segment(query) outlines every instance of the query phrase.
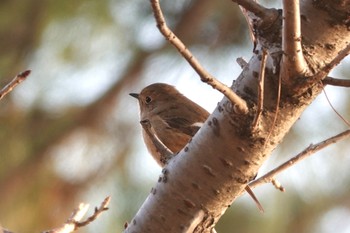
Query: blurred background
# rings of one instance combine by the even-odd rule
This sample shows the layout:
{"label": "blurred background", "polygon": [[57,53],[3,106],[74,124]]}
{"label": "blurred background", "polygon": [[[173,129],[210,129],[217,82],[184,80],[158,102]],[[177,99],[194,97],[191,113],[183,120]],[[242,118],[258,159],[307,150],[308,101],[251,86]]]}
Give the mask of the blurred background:
{"label": "blurred background", "polygon": [[[59,1],[47,0],[0,0],[0,87],[6,85],[16,74],[27,69],[33,70],[28,79],[0,102],[0,225],[15,232],[38,232],[62,225],[79,202],[86,202],[96,207],[109,194],[112,198],[109,211],[79,232],[121,232],[126,221],[130,221],[157,181],[160,169],[148,154],[141,138],[137,102],[127,94],[140,91],[144,86],[156,82],[164,82],[174,85],[184,94],[211,112],[223,96],[202,82],[180,55],[162,38],[155,25],[148,1],[131,0],[63,0]],[[234,203],[216,226],[219,233],[240,232],[322,232],[350,232],[350,172],[349,139],[324,150],[287,170],[277,178],[287,190],[284,194],[276,190],[269,183],[254,189],[265,209],[265,214],[260,214],[252,200],[245,194]],[[235,60],[239,57],[249,60],[252,48],[245,21],[237,6],[229,1],[195,0],[161,1],[169,25],[213,75],[229,86],[241,71]],[[288,159],[312,143],[316,143],[347,129],[345,125],[327,103],[325,96],[321,94],[302,116],[280,146],[261,169],[261,175]],[[349,91],[344,88],[327,87],[326,91],[333,105],[345,118],[350,119]],[[332,75],[339,78],[349,78],[349,59],[345,59]],[[280,1],[263,1],[266,6],[279,8]]]}

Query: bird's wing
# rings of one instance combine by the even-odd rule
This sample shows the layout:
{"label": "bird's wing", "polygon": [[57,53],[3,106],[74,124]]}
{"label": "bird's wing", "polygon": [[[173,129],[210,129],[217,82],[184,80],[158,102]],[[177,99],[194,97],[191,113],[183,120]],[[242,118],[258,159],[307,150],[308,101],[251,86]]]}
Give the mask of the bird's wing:
{"label": "bird's wing", "polygon": [[185,118],[177,117],[173,118],[168,118],[164,119],[169,128],[173,128],[173,129],[185,134],[189,135],[189,136],[193,137],[200,128],[203,123],[204,122],[191,122]]}

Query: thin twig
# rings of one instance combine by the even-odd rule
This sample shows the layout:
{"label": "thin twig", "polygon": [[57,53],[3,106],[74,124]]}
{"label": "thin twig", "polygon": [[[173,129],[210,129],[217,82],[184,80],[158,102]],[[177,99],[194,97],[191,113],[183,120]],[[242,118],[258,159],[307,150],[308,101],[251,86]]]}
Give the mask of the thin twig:
{"label": "thin twig", "polygon": [[111,198],[109,196],[104,199],[104,200],[101,204],[99,208],[95,207],[94,214],[90,216],[87,220],[81,222],[77,221],[75,221],[76,229],[80,227],[86,226],[87,225],[92,222],[103,212],[108,210],[109,209],[108,206],[109,203]]}
{"label": "thin twig", "polygon": [[278,83],[277,98],[275,112],[273,121],[267,137],[266,138],[264,145],[264,149],[265,148],[270,139],[271,136],[273,131],[274,130],[278,115],[279,111],[280,100],[281,98],[282,80],[282,78],[281,71],[278,78]]}
{"label": "thin twig", "polygon": [[244,69],[248,64],[242,57],[238,57],[236,60],[236,61],[241,68],[242,69]]}
{"label": "thin twig", "polygon": [[336,66],[348,55],[350,54],[350,42],[344,49],[340,51],[336,57],[320,71],[315,77],[319,77],[320,79],[324,77],[327,74]]}
{"label": "thin twig", "polygon": [[322,88],[324,93],[327,101],[330,106],[332,109],[343,122],[349,127],[350,127],[350,122],[347,121],[335,108],[328,97],[328,96],[323,86]]}
{"label": "thin twig", "polygon": [[246,191],[254,201],[257,207],[261,213],[264,213],[264,209],[263,207],[257,198],[252,190],[248,184],[245,188]]}
{"label": "thin twig", "polygon": [[70,233],[75,231],[79,228],[87,225],[93,221],[104,211],[108,210],[108,205],[110,201],[110,197],[108,195],[101,204],[99,208],[95,208],[95,213],[86,220],[81,222],[78,222],[83,218],[87,211],[89,207],[89,204],[81,203],[78,208],[74,210],[71,216],[62,227],[42,232],[43,233]]}
{"label": "thin twig", "polygon": [[229,88],[229,87],[219,81],[209,74],[189,50],[183,43],[169,28],[166,24],[162,11],[160,7],[159,0],[151,0],[151,4],[157,24],[157,26],[163,35],[180,53],[188,62],[197,73],[200,77],[202,81],[208,84],[223,94],[236,106],[235,109],[237,109],[239,113],[245,114],[248,113],[248,108],[246,102]]}
{"label": "thin twig", "polygon": [[346,130],[346,131],[334,136],[327,139],[314,145],[312,145],[312,144],[297,155],[286,162],[277,167],[259,178],[248,184],[252,188],[253,188],[259,185],[266,183],[272,182],[275,176],[299,162],[317,152],[326,147],[343,139],[350,136],[350,130]]}
{"label": "thin twig", "polygon": [[1,91],[0,89],[0,100],[6,95],[12,91],[15,87],[27,78],[31,71],[32,70],[27,70],[23,72],[18,74],[18,75],[14,77],[12,81],[5,86]]}
{"label": "thin twig", "polygon": [[81,220],[88,210],[90,204],[80,203],[78,208],[73,210],[72,214],[71,215],[64,225],[62,227],[46,231],[42,232],[43,233],[70,233],[75,231],[76,229],[76,227],[75,222]]}
{"label": "thin twig", "polygon": [[329,85],[343,87],[350,87],[350,80],[348,79],[338,79],[331,77],[327,76],[324,80],[322,80],[323,85]]}
{"label": "thin twig", "polygon": [[267,50],[263,48],[262,51],[262,55],[260,67],[259,81],[258,86],[258,95],[257,108],[257,112],[253,121],[252,126],[252,130],[254,131],[256,130],[259,123],[260,118],[263,111],[264,95],[264,87],[265,71],[267,56]]}
{"label": "thin twig", "polygon": [[282,45],[284,53],[282,63],[282,72],[288,84],[292,82],[287,79],[306,73],[308,69],[308,67],[303,55],[302,51],[301,40],[301,32],[300,11],[299,0],[283,0],[283,28]]}
{"label": "thin twig", "polygon": [[[321,69],[318,73],[314,75],[312,79],[309,79],[309,82],[305,82],[308,86],[311,81],[313,83],[322,81],[323,84],[328,84],[327,81],[331,85],[340,86],[344,86],[348,87],[349,83],[344,80],[339,79],[339,81],[330,77],[327,77],[328,73],[343,60],[346,56],[350,54],[350,42],[344,49],[339,52],[335,58]],[[345,85],[340,85],[341,83]]]}

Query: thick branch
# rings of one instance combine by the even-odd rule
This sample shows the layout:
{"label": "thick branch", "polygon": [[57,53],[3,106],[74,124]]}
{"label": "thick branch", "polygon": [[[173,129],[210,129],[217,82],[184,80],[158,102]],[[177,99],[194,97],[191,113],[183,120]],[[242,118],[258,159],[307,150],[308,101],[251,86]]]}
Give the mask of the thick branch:
{"label": "thick branch", "polygon": [[283,26],[282,45],[283,51],[282,70],[283,78],[287,83],[291,83],[289,79],[307,73],[307,65],[302,52],[301,39],[301,26],[300,17],[299,0],[283,0],[283,17],[284,15]]}
{"label": "thick branch", "polygon": [[[125,232],[186,232],[193,229],[197,232],[210,232],[226,209],[239,195],[250,181],[254,178],[256,173],[268,156],[276,147],[300,116],[304,110],[317,96],[321,91],[320,85],[312,85],[307,95],[303,95],[302,99],[292,98],[285,98],[286,95],[281,94],[281,80],[283,76],[278,77],[278,72],[269,72],[264,91],[269,94],[264,99],[264,106],[270,106],[266,110],[266,114],[261,114],[261,121],[264,127],[262,131],[257,133],[252,133],[251,129],[252,115],[238,115],[232,110],[233,106],[224,98],[198,132],[180,153],[172,159],[163,170],[160,178],[152,189],[150,194],[129,225]],[[255,70],[259,71],[258,65],[260,61],[257,54],[254,54],[248,65],[234,83],[232,87],[239,94],[255,98],[257,76]],[[279,54],[275,53],[276,59],[272,59],[276,63],[266,62],[266,71],[280,70]],[[271,80],[279,80],[276,114],[273,107],[276,102],[276,85],[271,85]],[[265,44],[272,43],[279,49],[279,36],[263,38],[269,40],[277,39]],[[163,34],[169,39],[174,38],[172,33],[165,34],[163,21],[159,26]],[[310,22],[318,20],[318,15],[310,13]],[[310,9],[314,9],[311,1],[306,1]],[[325,32],[319,31],[321,36]]]}
{"label": "thick branch", "polygon": [[278,16],[278,13],[276,9],[265,8],[265,7],[261,5],[257,2],[252,0],[233,0],[231,1],[235,2],[246,10],[252,13],[256,16],[261,19],[260,25],[268,25],[275,21]]}
{"label": "thick branch", "polygon": [[159,0],[151,0],[151,4],[157,24],[157,26],[163,35],[180,53],[188,62],[197,73],[200,77],[202,81],[208,84],[226,96],[232,103],[236,108],[238,112],[244,114],[248,113],[248,108],[246,102],[240,97],[235,93],[227,86],[216,79],[205,70],[196,58],[182,42],[169,28],[166,24],[162,11],[160,7]]}

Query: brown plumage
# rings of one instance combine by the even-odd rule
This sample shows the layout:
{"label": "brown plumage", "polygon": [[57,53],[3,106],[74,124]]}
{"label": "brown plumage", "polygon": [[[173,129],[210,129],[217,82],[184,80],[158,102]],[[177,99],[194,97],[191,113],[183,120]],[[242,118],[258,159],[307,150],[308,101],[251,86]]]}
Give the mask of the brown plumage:
{"label": "brown plumage", "polygon": [[[146,87],[138,94],[132,93],[131,95],[139,100],[140,112],[141,121],[148,120],[152,126],[157,136],[161,142],[175,154],[179,152],[195,134],[208,117],[209,113],[203,108],[186,97],[179,92],[171,85],[160,83],[156,83]],[[165,164],[160,160],[160,156],[147,134],[143,130],[143,134],[146,146],[156,161],[162,166]]]}
{"label": "brown plumage", "polygon": [[[130,93],[130,95],[138,99],[140,110],[140,114],[141,122],[148,122],[152,128],[155,135],[152,139],[144,129],[142,130],[145,143],[149,151],[158,164],[163,167],[168,162],[164,160],[164,155],[160,154],[162,150],[155,145],[154,138],[159,141],[174,154],[178,153],[189,141],[196,133],[209,116],[208,112],[200,106],[183,95],[171,85],[160,83],[155,83],[146,87],[138,94],[134,93]],[[256,203],[259,209],[263,212],[263,208],[250,188],[246,185],[246,190]]]}

